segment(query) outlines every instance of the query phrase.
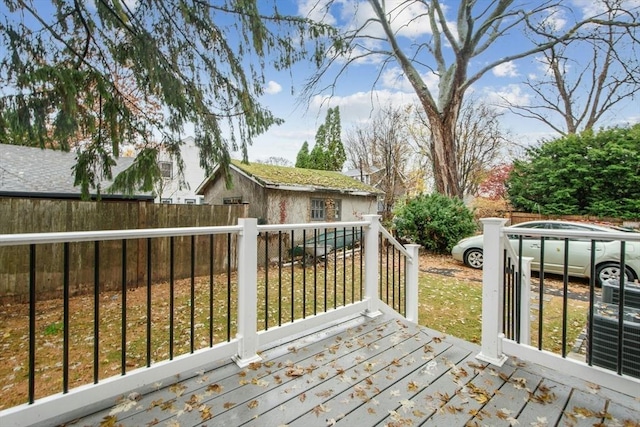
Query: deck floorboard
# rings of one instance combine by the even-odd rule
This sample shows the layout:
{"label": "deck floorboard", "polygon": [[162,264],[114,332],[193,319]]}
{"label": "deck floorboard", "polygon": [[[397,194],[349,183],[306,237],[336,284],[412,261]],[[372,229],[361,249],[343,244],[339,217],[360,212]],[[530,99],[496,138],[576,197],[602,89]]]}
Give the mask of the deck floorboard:
{"label": "deck floorboard", "polygon": [[241,369],[231,361],[206,372],[190,373],[186,379],[177,378],[174,384],[157,384],[157,390],[142,396],[129,392],[111,407],[68,424],[78,426],[259,426],[405,426],[580,426],[606,425],[640,426],[640,402],[637,396],[627,396],[612,390],[599,388],[561,373],[511,359],[500,368],[476,360],[477,346],[386,314],[373,319],[363,318],[352,319],[310,335],[298,337],[262,351],[262,361]]}

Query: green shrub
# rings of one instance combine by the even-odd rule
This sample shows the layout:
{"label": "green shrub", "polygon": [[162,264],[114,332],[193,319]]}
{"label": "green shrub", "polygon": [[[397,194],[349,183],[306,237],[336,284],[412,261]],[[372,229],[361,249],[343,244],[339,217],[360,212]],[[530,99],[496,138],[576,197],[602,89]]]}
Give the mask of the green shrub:
{"label": "green shrub", "polygon": [[440,194],[433,194],[429,195],[420,195],[414,198],[405,200],[399,203],[394,210],[394,225],[399,237],[419,244],[428,250],[439,253],[448,253],[459,240],[473,234],[477,228],[472,211],[466,207],[460,199],[447,197]]}

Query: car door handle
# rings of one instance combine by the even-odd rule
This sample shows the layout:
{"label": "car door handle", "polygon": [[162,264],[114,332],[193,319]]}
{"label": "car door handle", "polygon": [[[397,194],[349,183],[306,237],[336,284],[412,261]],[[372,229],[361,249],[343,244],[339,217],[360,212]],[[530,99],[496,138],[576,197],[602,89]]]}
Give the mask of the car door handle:
{"label": "car door handle", "polygon": [[530,248],[534,248],[539,249],[540,247],[540,245],[538,244],[532,244],[531,243]]}

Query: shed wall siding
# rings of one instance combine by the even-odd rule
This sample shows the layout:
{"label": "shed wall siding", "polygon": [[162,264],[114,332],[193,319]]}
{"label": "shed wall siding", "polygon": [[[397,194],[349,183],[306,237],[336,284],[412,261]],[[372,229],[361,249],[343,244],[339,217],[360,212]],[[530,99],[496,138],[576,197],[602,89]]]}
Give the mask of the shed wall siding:
{"label": "shed wall siding", "polygon": [[262,219],[267,219],[266,208],[266,204],[267,200],[264,188],[232,169],[231,172],[233,187],[232,189],[227,189],[223,177],[217,176],[206,189],[205,196],[205,203],[216,205],[222,205],[225,198],[232,197],[242,197],[242,201],[249,204],[248,217]]}
{"label": "shed wall siding", "polygon": [[268,190],[267,222],[271,224],[290,223],[305,223],[310,222],[311,199],[328,199],[341,200],[342,211],[341,216],[341,221],[345,221],[360,220],[364,214],[375,214],[377,211],[377,199],[373,196],[353,196],[344,194],[329,192],[300,192],[288,191]]}

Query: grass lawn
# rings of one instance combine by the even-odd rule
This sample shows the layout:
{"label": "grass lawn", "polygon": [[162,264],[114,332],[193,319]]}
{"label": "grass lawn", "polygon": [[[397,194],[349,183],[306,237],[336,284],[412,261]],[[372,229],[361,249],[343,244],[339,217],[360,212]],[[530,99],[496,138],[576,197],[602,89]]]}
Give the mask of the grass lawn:
{"label": "grass lawn", "polygon": [[[481,272],[456,263],[449,257],[428,255],[422,257],[419,284],[419,320],[421,324],[435,330],[458,337],[470,342],[480,344],[481,337],[482,293]],[[543,321],[542,348],[549,351],[560,354],[562,349],[562,297],[545,295]],[[566,352],[570,351],[574,343],[586,325],[588,306],[588,302],[574,299],[568,300]],[[532,309],[530,313],[531,325],[531,345],[538,346],[538,300],[532,300]],[[545,282],[548,287],[561,287],[561,282],[548,278]],[[572,285],[579,290],[581,285]]]}

